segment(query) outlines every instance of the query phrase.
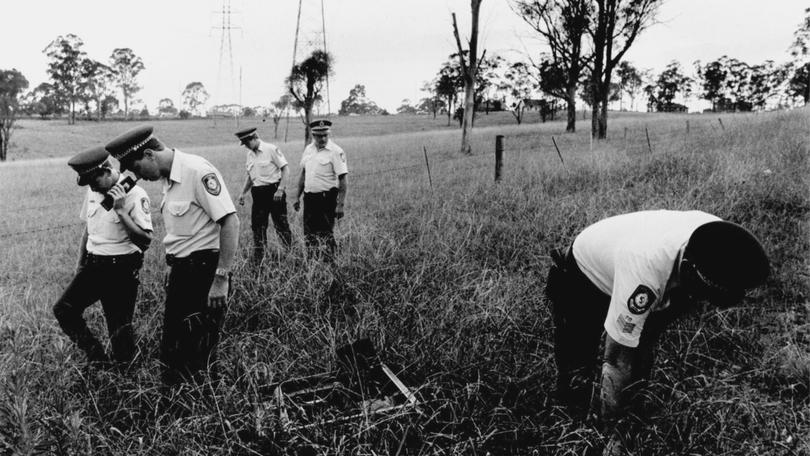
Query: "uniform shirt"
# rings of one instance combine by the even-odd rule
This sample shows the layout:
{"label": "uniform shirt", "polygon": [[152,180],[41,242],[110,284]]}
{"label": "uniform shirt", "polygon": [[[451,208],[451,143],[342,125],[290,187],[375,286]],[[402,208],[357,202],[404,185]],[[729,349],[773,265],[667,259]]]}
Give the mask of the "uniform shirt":
{"label": "uniform shirt", "polygon": [[650,313],[667,307],[669,303],[662,300],[676,262],[694,230],[705,223],[721,220],[716,216],[700,211],[680,211],[658,210],[637,212],[610,217],[588,227],[577,236],[573,244],[573,254],[580,269],[599,289],[611,297],[609,308],[604,326],[608,334],[619,344],[630,347],[637,347],[645,320]]}
{"label": "uniform shirt", "polygon": [[280,182],[282,175],[281,168],[287,165],[287,161],[280,149],[274,145],[263,141],[259,141],[259,146],[257,151],[247,150],[246,169],[252,181],[252,186],[264,186]]}
{"label": "uniform shirt", "polygon": [[184,153],[174,148],[174,156],[169,178],[163,180],[163,198],[161,208],[166,230],[166,235],[163,241],[167,253],[182,258],[196,251],[210,249],[219,249],[220,226],[215,222],[236,210],[220,173],[210,162],[199,156]]}
{"label": "uniform shirt", "polygon": [[[105,256],[124,255],[143,251],[131,241],[123,223],[113,208],[107,212],[101,205],[105,195],[88,189],[80,214],[80,218],[86,221],[88,235],[86,245],[87,252],[96,255]],[[150,211],[150,200],[145,190],[135,184],[124,197],[124,208],[136,224],[145,231],[153,231]],[[124,177],[120,176],[119,183]]]}
{"label": "uniform shirt", "polygon": [[315,143],[310,143],[305,149],[302,156],[300,164],[305,172],[304,192],[309,193],[315,193],[327,191],[338,186],[338,176],[348,173],[348,169],[344,150],[328,139],[326,146],[319,151]]}

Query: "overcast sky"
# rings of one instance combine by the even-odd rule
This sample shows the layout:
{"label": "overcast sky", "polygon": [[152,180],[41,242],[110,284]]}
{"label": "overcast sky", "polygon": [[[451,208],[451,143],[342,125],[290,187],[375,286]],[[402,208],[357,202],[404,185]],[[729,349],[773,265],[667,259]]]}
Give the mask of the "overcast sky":
{"label": "overcast sky", "polygon": [[[84,41],[88,56],[106,63],[113,49],[127,46],[143,59],[146,68],[137,78],[144,88],[137,95],[154,112],[159,99],[169,97],[179,106],[181,92],[187,83],[200,80],[212,95],[212,102],[240,102],[245,105],[268,105],[284,92],[283,82],[292,64],[298,0],[231,0],[230,54],[222,29],[224,0],[3,0],[3,23],[0,29],[0,69],[15,68],[23,72],[32,87],[47,80],[44,48],[59,35],[74,33]],[[431,79],[456,46],[452,34],[451,12],[456,12],[462,34],[469,34],[469,0],[324,0],[327,49],[335,56],[334,76],[330,80],[330,99],[333,112],[355,84],[365,84],[368,97],[393,112],[404,98],[417,99],[424,96],[418,91],[423,82]],[[659,22],[640,36],[626,58],[638,67],[658,71],[674,59],[691,69],[693,60],[705,61],[726,55],[754,64],[769,59],[779,62],[788,60],[787,49],[808,5],[806,0],[666,0],[658,15]],[[481,40],[489,55],[496,53],[510,59],[520,59],[523,52],[540,53],[542,44],[509,7],[508,0],[483,0],[481,16]],[[304,0],[300,46],[307,48],[305,37],[316,38],[321,25],[321,0]]]}

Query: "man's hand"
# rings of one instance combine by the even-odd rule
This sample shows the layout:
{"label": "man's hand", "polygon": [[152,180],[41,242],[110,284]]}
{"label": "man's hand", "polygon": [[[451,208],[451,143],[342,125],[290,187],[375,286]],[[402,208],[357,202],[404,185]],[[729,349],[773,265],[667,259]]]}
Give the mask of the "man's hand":
{"label": "man's hand", "polygon": [[217,309],[223,307],[226,302],[228,292],[229,282],[227,277],[219,276],[215,276],[208,295],[208,307],[212,309]]}
{"label": "man's hand", "polygon": [[335,211],[335,215],[336,219],[341,219],[344,215],[344,208],[343,204],[338,204],[336,207]]}
{"label": "man's hand", "polygon": [[238,204],[241,206],[245,205],[244,204],[244,195],[240,195],[238,199]]}
{"label": "man's hand", "polygon": [[297,212],[299,211],[300,207],[300,201],[296,200],[293,205],[294,210]]}
{"label": "man's hand", "polygon": [[123,208],[126,195],[126,192],[120,184],[116,184],[107,192],[113,199],[113,209],[117,211]]}
{"label": "man's hand", "polygon": [[283,201],[284,197],[284,191],[282,188],[278,188],[274,195],[274,201],[279,202]]}

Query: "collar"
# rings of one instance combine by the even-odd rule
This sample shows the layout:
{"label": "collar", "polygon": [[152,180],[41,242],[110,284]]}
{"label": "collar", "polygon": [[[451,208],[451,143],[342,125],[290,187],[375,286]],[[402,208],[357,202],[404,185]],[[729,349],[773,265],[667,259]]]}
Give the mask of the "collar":
{"label": "collar", "polygon": [[168,180],[169,182],[174,181],[172,182],[182,183],[182,177],[185,166],[185,154],[178,150],[173,148],[173,157],[172,166]]}

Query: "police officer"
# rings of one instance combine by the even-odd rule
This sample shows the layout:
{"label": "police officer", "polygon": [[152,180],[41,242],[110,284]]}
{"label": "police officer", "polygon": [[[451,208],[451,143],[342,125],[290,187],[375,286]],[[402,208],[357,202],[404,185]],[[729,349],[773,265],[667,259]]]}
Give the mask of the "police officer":
{"label": "police officer", "polygon": [[254,246],[253,260],[255,264],[259,264],[263,257],[267,241],[268,216],[272,217],[273,223],[279,239],[284,247],[289,247],[291,243],[291,232],[288,224],[286,198],[284,184],[287,180],[289,168],[285,157],[279,148],[272,144],[263,141],[259,138],[255,128],[248,128],[235,133],[241,144],[248,149],[246,161],[247,177],[238,200],[239,204],[243,205],[245,196],[249,190],[253,200],[251,214],[251,227],[253,232]]}
{"label": "police officer", "polygon": [[[555,327],[555,359],[558,371],[557,396],[561,403],[574,407],[587,407],[596,356],[604,328],[606,334],[601,379],[601,416],[607,431],[613,433],[617,420],[623,416],[629,394],[628,386],[649,379],[657,339],[669,323],[704,301],[719,306],[732,306],[742,299],[746,290],[762,284],[770,273],[768,259],[758,240],[743,227],[704,212],[659,210],[630,213],[607,218],[584,229],[565,253],[559,251],[552,255],[555,261],[549,272],[546,293],[552,304]],[[621,454],[620,441],[614,437],[604,454]]]}
{"label": "police officer", "polygon": [[[106,363],[109,359],[103,347],[87,326],[82,314],[87,307],[100,300],[107,325],[114,360],[122,366],[131,362],[136,352],[132,322],[144,253],[151,241],[152,224],[150,214],[150,201],[146,192],[136,185],[127,193],[120,183],[124,178],[113,166],[105,149],[100,146],[78,153],[67,164],[77,172],[79,186],[89,186],[79,217],[87,222],[81,241],[79,258],[75,276],[53,308],[54,315],[65,334],[85,352],[90,362]],[[109,211],[101,205],[106,193],[111,196],[113,205]]]}
{"label": "police officer", "polygon": [[336,243],[333,231],[335,220],[344,217],[344,205],[347,189],[347,177],[348,169],[344,150],[329,139],[331,120],[316,120],[309,125],[313,140],[305,149],[300,162],[301,168],[298,185],[298,196],[293,207],[298,212],[300,205],[300,198],[303,194],[304,205],[303,226],[307,250],[312,254],[324,251],[327,261],[333,260]]}
{"label": "police officer", "polygon": [[161,209],[166,231],[163,241],[170,271],[168,276],[160,357],[164,365],[162,375],[163,383],[171,386],[187,381],[202,382],[208,370],[216,380],[216,353],[222,324],[224,320],[232,265],[238,242],[239,222],[233,203],[218,170],[204,158],[167,147],[155,136],[151,126],[141,126],[127,132],[107,144],[106,149],[120,161],[122,169],[129,169],[138,176],[151,181],[162,180],[164,194]]}

